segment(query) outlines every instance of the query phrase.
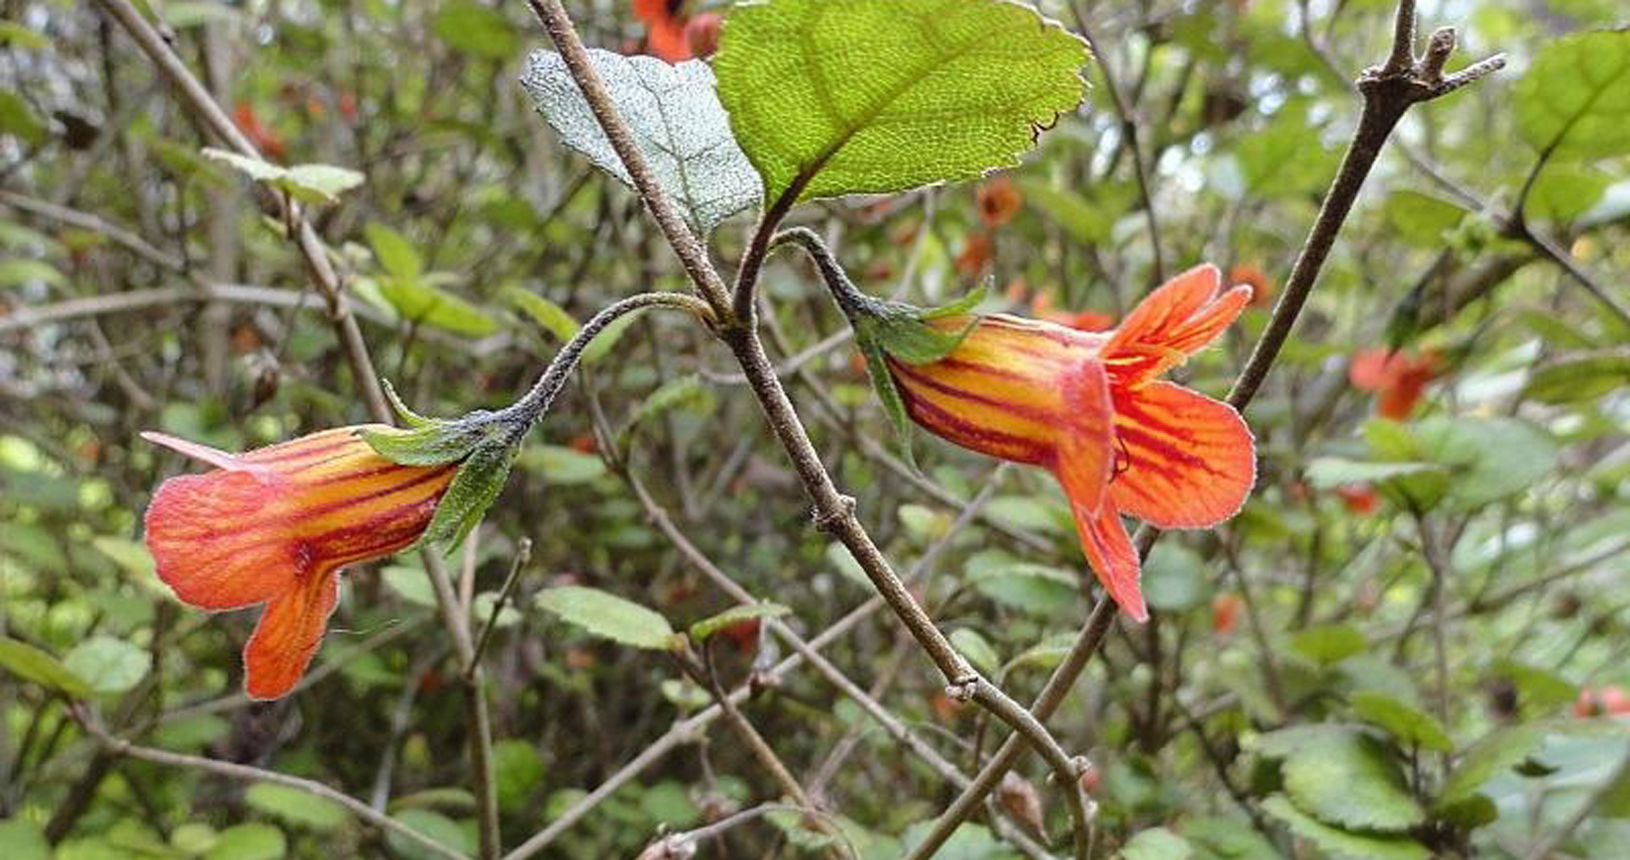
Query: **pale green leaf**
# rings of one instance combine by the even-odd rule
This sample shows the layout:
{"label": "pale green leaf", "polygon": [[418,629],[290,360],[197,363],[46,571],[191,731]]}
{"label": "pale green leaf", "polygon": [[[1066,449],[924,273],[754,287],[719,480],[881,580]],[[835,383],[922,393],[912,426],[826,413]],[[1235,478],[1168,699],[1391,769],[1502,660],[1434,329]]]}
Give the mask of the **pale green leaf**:
{"label": "pale green leaf", "polygon": [[1286,825],[1297,836],[1314,843],[1334,857],[1346,860],[1427,860],[1432,856],[1430,851],[1419,843],[1404,836],[1354,832],[1325,824],[1304,813],[1282,795],[1273,795],[1260,805],[1263,810]]}
{"label": "pale green leaf", "polygon": [[691,639],[698,642],[704,641],[720,630],[734,624],[752,619],[775,618],[789,614],[791,610],[785,605],[768,601],[763,601],[735,606],[695,623],[689,628],[688,633]]}
{"label": "pale green leaf", "polygon": [[1327,665],[1335,663],[1363,651],[1367,644],[1364,635],[1357,629],[1347,624],[1328,624],[1306,628],[1296,633],[1291,639],[1292,647],[1303,656],[1320,664]]}
{"label": "pale green leaf", "polygon": [[148,651],[126,641],[105,635],[97,635],[79,643],[66,656],[63,662],[65,668],[88,683],[93,692],[100,694],[118,694],[130,690],[144,677],[151,666],[152,656]]}
{"label": "pale green leaf", "polygon": [[601,590],[582,586],[562,586],[545,590],[537,595],[535,602],[538,607],[595,635],[643,649],[670,650],[677,645],[677,637],[669,623],[663,616],[639,604]]}
{"label": "pale green leaf", "polygon": [[345,825],[351,818],[344,807],[334,801],[293,787],[260,781],[249,787],[243,799],[250,807],[278,817],[290,823],[321,831],[335,830]]}
{"label": "pale green leaf", "polygon": [[[658,184],[678,203],[692,226],[705,236],[731,215],[758,206],[762,195],[759,177],[736,142],[717,93],[713,70],[703,61],[693,60],[671,65],[651,56],[627,56],[592,48],[588,53]],[[558,53],[535,50],[521,80],[541,114],[560,135],[564,143],[631,187],[633,181]]]}
{"label": "pale green leaf", "polygon": [[207,158],[221,162],[243,173],[255,181],[273,181],[283,178],[288,171],[284,168],[266,161],[213,147],[204,147],[200,152]]}
{"label": "pale green leaf", "polygon": [[287,841],[282,831],[273,826],[260,823],[245,823],[228,828],[220,832],[212,847],[203,855],[203,860],[278,860],[286,855]]}
{"label": "pale green leaf", "polygon": [[1138,832],[1122,847],[1120,857],[1124,860],[1190,860],[1195,856],[1193,846],[1184,838],[1163,827],[1155,827]]}
{"label": "pale green leaf", "polygon": [[1369,736],[1355,731],[1323,734],[1295,751],[1285,760],[1283,767],[1285,790],[1298,806],[1327,824],[1366,830],[1394,832],[1414,827],[1426,819],[1424,811],[1405,786],[1400,768],[1384,746]]}
{"label": "pale green leaf", "polygon": [[763,178],[766,201],[783,209],[800,199],[903,190],[942,181],[971,178],[992,169],[1017,165],[1018,155],[1032,146],[1036,133],[1079,105],[1086,87],[1079,73],[1090,57],[1083,41],[1024,5],[998,0],[764,0],[736,5],[728,16],[714,64],[720,92],[738,141]]}
{"label": "pale green leaf", "polygon": [[1351,695],[1350,702],[1353,712],[1360,720],[1380,728],[1407,745],[1414,745],[1429,750],[1447,752],[1453,750],[1453,744],[1442,724],[1434,717],[1397,698],[1376,691],[1363,691]]}
{"label": "pale green leaf", "polygon": [[1001,661],[995,649],[984,636],[974,629],[965,627],[954,630],[949,636],[950,643],[979,670],[987,674],[994,674],[1000,669]]}
{"label": "pale green leaf", "polygon": [[[419,808],[408,808],[392,814],[391,818],[431,840],[462,854],[471,855],[476,851],[475,837],[456,821],[432,810]],[[446,855],[433,852],[425,846],[393,831],[386,831],[386,840],[394,856],[408,860],[442,860]]]}
{"label": "pale green leaf", "polygon": [[511,286],[503,290],[502,296],[523,312],[535,323],[563,343],[571,339],[578,331],[580,327],[576,320],[557,304],[546,298],[516,286]]}
{"label": "pale green leaf", "polygon": [[1548,41],[1514,89],[1515,111],[1519,129],[1528,143],[1555,158],[1593,159],[1630,152],[1630,136],[1625,133],[1626,123],[1630,123],[1630,30],[1577,33]]}
{"label": "pale green leaf", "polygon": [[0,666],[18,678],[40,684],[78,698],[90,695],[91,689],[89,684],[50,655],[28,644],[7,638],[0,638]]}
{"label": "pale green leaf", "polygon": [[276,184],[288,191],[296,198],[304,202],[330,203],[336,201],[341,193],[360,185],[366,180],[364,174],[352,169],[326,164],[300,164],[287,168],[283,176],[275,180]]}
{"label": "pale green leaf", "polygon": [[364,226],[364,234],[376,257],[384,271],[398,278],[412,279],[422,273],[423,267],[421,257],[411,243],[399,232],[384,223],[372,222]]}
{"label": "pale green leaf", "polygon": [[379,291],[404,319],[438,327],[454,333],[474,337],[479,337],[492,333],[498,326],[490,316],[461,297],[433,285],[421,278],[392,277],[380,280]]}

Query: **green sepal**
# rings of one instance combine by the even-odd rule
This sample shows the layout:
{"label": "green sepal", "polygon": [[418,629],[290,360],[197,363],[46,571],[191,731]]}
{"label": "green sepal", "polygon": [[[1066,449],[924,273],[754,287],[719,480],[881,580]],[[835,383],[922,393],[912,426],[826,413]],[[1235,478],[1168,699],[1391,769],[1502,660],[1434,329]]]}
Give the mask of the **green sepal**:
{"label": "green sepal", "polygon": [[361,430],[360,434],[376,452],[397,464],[415,466],[439,465],[463,460],[478,448],[489,442],[504,442],[514,437],[514,426],[494,413],[478,411],[457,419],[433,419],[427,424],[409,429],[395,428],[370,428]]}
{"label": "green sepal", "polygon": [[930,325],[928,321],[967,314],[985,299],[989,285],[983,284],[962,298],[943,306],[923,308],[905,303],[875,299],[855,291],[838,296],[840,306],[849,318],[855,334],[856,343],[866,360],[868,373],[894,431],[899,455],[914,472],[917,468],[912,447],[912,428],[903,399],[888,368],[886,359],[891,357],[912,365],[928,364],[944,358],[957,348],[979,322],[976,316],[960,330],[947,332]]}
{"label": "green sepal", "polygon": [[439,502],[429,525],[414,546],[426,545],[439,546],[446,554],[454,552],[484,516],[503,488],[520,446],[497,441],[477,448],[463,463]]}
{"label": "green sepal", "polygon": [[912,445],[912,427],[905,405],[887,365],[885,352],[879,341],[871,323],[863,320],[857,320],[854,326],[856,343],[865,359],[868,375],[882,405],[885,415],[893,429],[898,453],[912,471],[917,471]]}
{"label": "green sepal", "polygon": [[385,396],[393,410],[404,423],[413,428],[418,428],[433,424],[436,420],[416,413],[403,402],[388,379],[381,378],[380,382]]}

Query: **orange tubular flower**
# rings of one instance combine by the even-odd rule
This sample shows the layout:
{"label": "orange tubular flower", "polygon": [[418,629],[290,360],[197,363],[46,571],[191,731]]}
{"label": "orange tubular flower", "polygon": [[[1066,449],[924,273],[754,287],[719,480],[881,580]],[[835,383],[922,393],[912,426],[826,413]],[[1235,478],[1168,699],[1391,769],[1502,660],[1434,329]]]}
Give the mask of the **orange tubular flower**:
{"label": "orange tubular flower", "polygon": [[142,437],[217,467],[209,473],[172,477],[159,487],[145,515],[145,538],[160,577],[183,602],[212,612],[267,604],[244,652],[246,693],[254,699],[276,699],[288,693],[305,671],[319,645],[337,598],[337,574],[343,566],[392,554],[416,541],[429,525],[438,502],[460,465],[402,466],[376,453],[359,431],[389,429],[372,425],[327,430],[243,454],[233,454],[153,432]]}
{"label": "orange tubular flower", "polygon": [[[1085,555],[1100,582],[1127,615],[1141,622],[1148,617],[1140,587],[1140,561],[1120,518],[1126,512],[1160,528],[1209,528],[1236,514],[1255,481],[1254,438],[1239,414],[1228,405],[1157,378],[1209,343],[1236,318],[1250,298],[1251,288],[1240,286],[1219,294],[1220,272],[1205,264],[1180,275],[1153,292],[1113,331],[1094,334],[1039,320],[996,315],[979,318],[959,345],[939,361],[913,365],[891,357],[889,367],[911,419],[946,440],[988,455],[1046,468],[1058,478],[1069,499]],[[964,316],[932,320],[941,331],[963,331],[972,320]]]}

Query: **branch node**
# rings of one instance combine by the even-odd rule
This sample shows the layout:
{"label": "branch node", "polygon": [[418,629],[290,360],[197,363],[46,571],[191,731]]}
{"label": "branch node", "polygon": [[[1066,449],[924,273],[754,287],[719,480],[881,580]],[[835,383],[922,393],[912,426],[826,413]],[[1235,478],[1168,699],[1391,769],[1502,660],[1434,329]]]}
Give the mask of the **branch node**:
{"label": "branch node", "polygon": [[1419,64],[1418,76],[1427,84],[1434,85],[1442,81],[1442,73],[1446,63],[1456,46],[1456,30],[1452,27],[1441,27],[1432,34],[1426,51]]}
{"label": "branch node", "polygon": [[945,686],[945,694],[954,701],[965,703],[972,700],[977,695],[980,680],[976,674],[975,676],[954,679]]}
{"label": "branch node", "polygon": [[850,495],[839,495],[835,509],[827,511],[822,511],[817,507],[812,517],[815,528],[824,534],[835,535],[846,521],[852,517],[856,509],[856,500]]}

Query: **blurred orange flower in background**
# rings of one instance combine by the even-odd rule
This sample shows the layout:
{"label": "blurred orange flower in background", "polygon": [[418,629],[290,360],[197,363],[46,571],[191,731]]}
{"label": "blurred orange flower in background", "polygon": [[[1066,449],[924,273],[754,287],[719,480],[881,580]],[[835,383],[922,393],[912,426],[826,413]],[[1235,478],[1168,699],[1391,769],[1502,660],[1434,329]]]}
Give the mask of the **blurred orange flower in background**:
{"label": "blurred orange flower in background", "polygon": [[1427,384],[1439,375],[1440,369],[1437,355],[1429,351],[1415,356],[1403,350],[1395,352],[1382,348],[1373,348],[1360,351],[1354,355],[1349,368],[1349,380],[1358,389],[1377,393],[1376,410],[1379,415],[1395,420],[1403,420],[1409,417],[1422,395]]}
{"label": "blurred orange flower in background", "polygon": [[1266,307],[1272,304],[1275,293],[1274,285],[1257,265],[1250,264],[1239,264],[1230,268],[1226,282],[1235,285],[1243,284],[1252,287],[1252,297],[1249,304],[1253,307]]}
{"label": "blurred orange flower in background", "polygon": [[979,216],[988,227],[996,227],[1007,223],[1016,215],[1023,203],[1023,197],[1010,177],[1004,175],[993,178],[981,184],[976,193],[976,199]]}

